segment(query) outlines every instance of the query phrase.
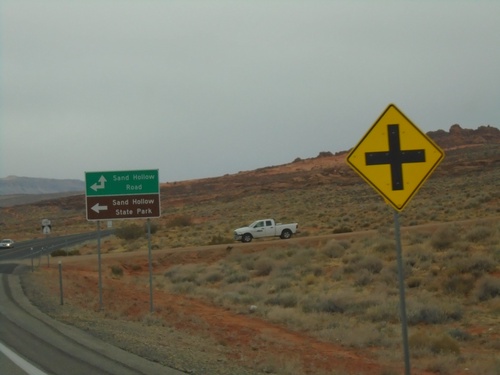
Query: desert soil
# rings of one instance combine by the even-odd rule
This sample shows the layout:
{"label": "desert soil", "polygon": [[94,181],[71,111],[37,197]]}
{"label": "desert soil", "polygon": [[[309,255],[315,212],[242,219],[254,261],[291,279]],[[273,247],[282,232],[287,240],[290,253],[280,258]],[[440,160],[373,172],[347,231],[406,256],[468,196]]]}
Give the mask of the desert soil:
{"label": "desert soil", "polygon": [[[155,288],[153,294],[154,313],[150,313],[149,275],[147,254],[143,251],[123,254],[103,254],[102,259],[103,310],[99,305],[97,256],[68,257],[63,259],[63,305],[60,304],[59,273],[57,264],[43,264],[43,260],[35,272],[26,272],[22,279],[26,294],[39,309],[59,320],[78,327],[115,345],[149,359],[191,374],[261,374],[266,373],[289,374],[364,374],[401,373],[402,364],[383,363],[375,351],[350,349],[330,342],[324,342],[312,337],[260,319],[248,309],[236,312],[209,303],[202,300],[169,293]],[[153,275],[163,275],[173,264],[202,262],[208,264],[226,256],[227,248],[214,246],[205,250],[153,251]],[[114,277],[111,271],[111,266],[121,265],[125,272],[122,276]]]}

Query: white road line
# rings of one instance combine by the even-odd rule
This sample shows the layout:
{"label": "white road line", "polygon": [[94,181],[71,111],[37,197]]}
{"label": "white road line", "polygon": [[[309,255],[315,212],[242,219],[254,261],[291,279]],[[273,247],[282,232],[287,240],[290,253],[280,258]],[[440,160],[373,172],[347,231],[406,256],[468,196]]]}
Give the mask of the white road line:
{"label": "white road line", "polygon": [[1,343],[0,344],[0,351],[8,357],[8,358],[29,375],[49,375],[35,367],[25,360]]}

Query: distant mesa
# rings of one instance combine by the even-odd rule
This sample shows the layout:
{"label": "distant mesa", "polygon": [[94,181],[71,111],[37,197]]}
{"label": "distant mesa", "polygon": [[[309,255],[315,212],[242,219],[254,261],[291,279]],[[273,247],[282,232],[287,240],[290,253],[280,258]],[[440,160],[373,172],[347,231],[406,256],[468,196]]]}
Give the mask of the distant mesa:
{"label": "distant mesa", "polygon": [[9,176],[4,178],[0,178],[0,195],[38,194],[48,194],[72,192],[85,192],[85,185],[84,181],[73,179],[57,179],[37,178],[25,177]]}

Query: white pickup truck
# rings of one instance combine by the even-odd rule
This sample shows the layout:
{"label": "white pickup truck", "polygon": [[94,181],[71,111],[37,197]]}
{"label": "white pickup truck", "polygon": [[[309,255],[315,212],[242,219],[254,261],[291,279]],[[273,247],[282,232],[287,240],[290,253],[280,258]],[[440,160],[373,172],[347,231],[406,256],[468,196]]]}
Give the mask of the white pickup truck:
{"label": "white pickup truck", "polygon": [[260,219],[247,226],[235,229],[234,234],[234,238],[236,241],[247,242],[251,242],[253,238],[273,237],[278,236],[283,239],[288,239],[297,232],[298,227],[298,223],[287,224],[275,223],[275,219]]}

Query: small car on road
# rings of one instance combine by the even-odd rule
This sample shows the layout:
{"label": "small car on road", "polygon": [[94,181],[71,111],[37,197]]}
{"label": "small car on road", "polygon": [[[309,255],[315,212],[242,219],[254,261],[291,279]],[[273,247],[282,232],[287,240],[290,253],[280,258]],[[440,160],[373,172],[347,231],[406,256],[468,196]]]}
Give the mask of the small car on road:
{"label": "small car on road", "polygon": [[0,241],[0,248],[6,249],[7,248],[13,248],[14,246],[14,241],[10,239],[2,239],[4,240]]}

